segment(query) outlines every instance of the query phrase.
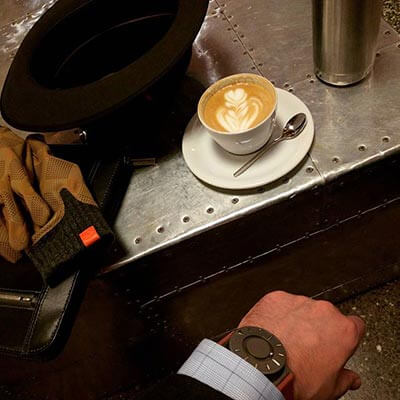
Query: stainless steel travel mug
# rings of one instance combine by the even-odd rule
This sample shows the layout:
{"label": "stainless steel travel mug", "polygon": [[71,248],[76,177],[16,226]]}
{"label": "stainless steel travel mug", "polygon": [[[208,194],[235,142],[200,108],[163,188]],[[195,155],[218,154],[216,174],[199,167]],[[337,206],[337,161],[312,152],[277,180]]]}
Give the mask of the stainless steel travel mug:
{"label": "stainless steel travel mug", "polygon": [[382,0],[312,0],[313,10],[313,44],[315,73],[320,79],[328,83],[339,86],[349,85],[358,82],[368,75],[372,68],[375,60],[377,40],[378,37],[383,4]]}

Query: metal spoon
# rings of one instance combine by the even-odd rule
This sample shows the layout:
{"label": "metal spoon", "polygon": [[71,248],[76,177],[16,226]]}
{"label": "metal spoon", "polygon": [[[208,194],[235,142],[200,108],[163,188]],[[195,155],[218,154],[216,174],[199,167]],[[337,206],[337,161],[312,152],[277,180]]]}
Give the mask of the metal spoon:
{"label": "metal spoon", "polygon": [[307,124],[307,116],[303,113],[298,113],[291,118],[286,124],[283,130],[281,135],[269,143],[250,159],[241,167],[233,173],[233,177],[237,177],[242,174],[260,158],[270,149],[275,145],[280,142],[286,140],[294,139],[303,131]]}

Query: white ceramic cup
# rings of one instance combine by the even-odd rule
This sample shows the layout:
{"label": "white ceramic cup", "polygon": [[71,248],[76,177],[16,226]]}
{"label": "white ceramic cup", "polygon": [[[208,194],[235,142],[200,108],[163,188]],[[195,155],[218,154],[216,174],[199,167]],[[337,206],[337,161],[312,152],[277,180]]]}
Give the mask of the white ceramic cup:
{"label": "white ceramic cup", "polygon": [[[243,73],[229,76],[218,81],[213,84],[204,92],[199,101],[197,111],[199,120],[214,140],[223,148],[229,152],[234,154],[241,155],[249,154],[256,151],[266,144],[271,136],[275,122],[275,117],[277,105],[277,96],[276,91],[272,83],[267,79],[258,75],[247,73]],[[273,100],[274,104],[270,112],[266,116],[258,125],[242,131],[234,132],[219,131],[212,128],[204,121],[204,109],[207,102],[217,91],[227,86],[243,82],[257,84],[266,90]]]}

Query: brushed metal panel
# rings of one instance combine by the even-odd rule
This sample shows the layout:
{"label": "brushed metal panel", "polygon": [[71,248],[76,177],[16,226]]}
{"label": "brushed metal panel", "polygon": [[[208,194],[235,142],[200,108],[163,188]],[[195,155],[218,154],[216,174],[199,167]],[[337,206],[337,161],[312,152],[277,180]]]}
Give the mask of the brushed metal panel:
{"label": "brushed metal panel", "polygon": [[[179,145],[166,157],[159,160],[156,167],[138,171],[134,175],[123,202],[114,227],[127,254],[124,258],[104,269],[103,272],[107,272],[147,255],[242,216],[251,213],[260,208],[269,206],[291,196],[295,193],[321,184],[322,180],[308,156],[301,168],[290,174],[288,178],[284,178],[285,185],[281,181],[255,191],[239,192],[222,191],[203,184],[190,173],[183,160]],[[246,71],[253,72],[254,62],[235,33],[223,13],[223,7],[213,0],[210,4],[206,19],[193,47],[193,55],[188,74],[206,86],[226,75]],[[207,212],[210,208],[214,209],[212,213]]]}
{"label": "brushed metal panel", "polygon": [[55,3],[55,0],[1,0],[0,17],[0,28],[30,13],[34,13],[43,7],[47,9],[50,3]]}
{"label": "brushed metal panel", "polygon": [[303,165],[284,179],[260,189],[246,192],[224,191],[206,185],[194,177],[184,163],[180,150],[176,149],[174,153],[159,161],[157,166],[143,170],[134,175],[118,214],[114,228],[118,234],[121,244],[127,252],[126,257],[107,268],[103,272],[109,271],[161,249],[238,218],[262,208],[267,207],[295,195],[299,192],[313,187],[322,183],[322,179],[307,156]]}
{"label": "brushed metal panel", "polygon": [[[398,101],[400,52],[395,43],[399,42],[399,36],[386,22],[382,21],[379,42],[379,54],[373,75],[360,85],[343,89],[332,88],[317,81],[312,74],[311,6],[308,0],[291,1],[287,0],[211,0],[207,16],[193,47],[193,56],[188,75],[195,78],[205,86],[224,76],[239,72],[251,72],[260,73],[275,81],[277,85],[295,92],[312,110],[316,124],[316,138],[310,156],[299,169],[291,173],[289,181],[283,180],[265,188],[260,192],[233,193],[220,191],[204,185],[193,176],[184,164],[177,141],[170,153],[159,160],[157,167],[137,170],[133,177],[116,222],[115,229],[128,255],[110,268],[119,266],[219,225],[280,201],[341,174],[399,150],[400,133],[392,132],[390,128],[399,122],[399,115],[394,112]],[[25,35],[42,14],[55,1],[31,0],[11,10],[15,0],[7,0],[7,11],[2,11],[3,22],[14,20],[0,29],[0,89],[17,48]],[[358,150],[358,145],[366,145],[365,151]],[[206,212],[211,206],[213,213]],[[39,7],[32,13],[36,3]]]}
{"label": "brushed metal panel", "polygon": [[[311,2],[307,0],[217,0],[224,14],[253,60],[258,71],[281,87],[306,79],[308,74],[313,74],[312,32]],[[398,41],[398,34],[382,19],[380,30],[378,48],[382,48]]]}
{"label": "brushed metal panel", "polygon": [[400,132],[398,128],[400,121],[399,105],[400,95],[400,48],[396,45],[392,45],[381,50],[377,58],[373,72],[367,79],[355,86],[340,88],[327,85],[314,78],[294,84],[294,93],[304,100],[308,104],[313,115],[316,126],[317,134],[310,154],[323,178],[330,180],[355,168],[360,168],[400,150]]}
{"label": "brushed metal panel", "polygon": [[[1,93],[9,68],[21,42],[32,27],[38,20],[43,13],[55,3],[55,0],[45,1],[47,2],[33,12],[27,13],[24,12],[19,18],[4,26],[0,27],[0,93]],[[22,8],[18,11],[21,12],[26,9]],[[29,1],[27,3],[32,4]],[[0,121],[1,123],[1,116]]]}
{"label": "brushed metal panel", "polygon": [[206,18],[198,35],[193,45],[193,53],[191,63],[187,74],[202,83],[204,87],[207,87],[219,79],[225,76],[246,71],[250,72],[254,66],[254,62],[246,52],[241,42],[224,15],[222,9],[215,0],[211,0],[209,6]]}

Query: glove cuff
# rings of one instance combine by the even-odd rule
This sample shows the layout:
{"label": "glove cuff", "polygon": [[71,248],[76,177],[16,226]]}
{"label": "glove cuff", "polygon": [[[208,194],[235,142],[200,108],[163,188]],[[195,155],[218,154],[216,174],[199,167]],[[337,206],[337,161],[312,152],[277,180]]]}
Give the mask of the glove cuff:
{"label": "glove cuff", "polygon": [[113,239],[113,233],[105,220],[97,206],[86,204],[79,201],[66,189],[63,189],[60,194],[64,203],[64,215],[60,222],[52,229],[42,237],[26,252],[28,256],[39,271],[47,284],[54,286],[78,269],[84,268],[83,261],[83,256],[87,259],[87,255],[108,245]]}

